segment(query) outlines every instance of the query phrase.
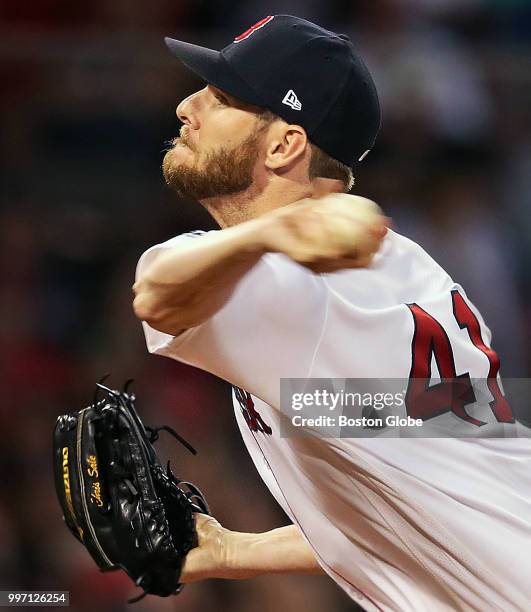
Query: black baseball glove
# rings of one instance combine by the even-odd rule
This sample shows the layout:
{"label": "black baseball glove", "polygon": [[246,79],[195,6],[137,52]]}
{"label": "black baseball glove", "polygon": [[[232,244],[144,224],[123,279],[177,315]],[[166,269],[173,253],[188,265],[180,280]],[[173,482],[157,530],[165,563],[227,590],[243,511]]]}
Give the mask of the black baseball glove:
{"label": "black baseball glove", "polygon": [[102,571],[123,569],[144,592],[130,602],[137,601],[148,593],[163,596],[179,593],[182,587],[179,578],[184,556],[198,544],[193,512],[209,514],[209,508],[201,492],[192,484],[181,480],[172,473],[169,464],[163,469],[153,445],[160,430],[168,431],[194,454],[195,450],[168,426],[153,428],[144,426],[134,407],[135,397],[126,390],[120,392],[111,390],[100,383],[96,386],[105,392],[105,397],[98,401],[97,394],[92,405],[76,413],[59,416],[54,431],[54,466],[56,489],[67,526],[74,535],[88,550]]}

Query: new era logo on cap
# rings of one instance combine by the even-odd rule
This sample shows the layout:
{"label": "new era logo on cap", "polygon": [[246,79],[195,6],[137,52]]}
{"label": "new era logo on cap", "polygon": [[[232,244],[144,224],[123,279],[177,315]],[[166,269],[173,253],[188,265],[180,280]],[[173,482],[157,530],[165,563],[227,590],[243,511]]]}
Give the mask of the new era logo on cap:
{"label": "new era logo on cap", "polygon": [[257,30],[261,28],[271,21],[274,16],[267,16],[261,20],[256,23],[244,32],[238,36],[234,38],[233,42],[238,43],[248,38]]}
{"label": "new era logo on cap", "polygon": [[291,88],[285,95],[282,101],[282,103],[290,107],[294,110],[300,111],[302,109],[302,105],[294,91]]}

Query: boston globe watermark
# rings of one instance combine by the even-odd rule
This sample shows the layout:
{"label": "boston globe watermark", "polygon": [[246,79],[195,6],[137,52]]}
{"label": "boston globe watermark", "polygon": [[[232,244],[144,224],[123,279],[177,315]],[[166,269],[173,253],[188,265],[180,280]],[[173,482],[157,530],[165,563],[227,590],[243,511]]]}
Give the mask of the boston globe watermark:
{"label": "boston globe watermark", "polygon": [[281,379],[281,437],[307,435],[345,438],[360,437],[531,437],[531,380],[527,379],[508,379],[501,393],[499,379],[496,385],[489,379],[460,378],[440,380],[404,379]]}

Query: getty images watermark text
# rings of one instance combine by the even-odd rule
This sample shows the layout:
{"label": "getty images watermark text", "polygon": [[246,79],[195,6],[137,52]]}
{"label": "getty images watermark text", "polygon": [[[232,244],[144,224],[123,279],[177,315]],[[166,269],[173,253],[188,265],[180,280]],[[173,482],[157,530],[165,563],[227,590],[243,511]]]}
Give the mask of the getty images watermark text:
{"label": "getty images watermark text", "polygon": [[[282,379],[280,387],[280,405],[283,418],[281,422],[281,436],[286,437],[311,434],[326,437],[352,438],[359,437],[485,437],[531,437],[531,413],[527,399],[531,394],[531,379],[508,379],[503,398],[492,394],[493,385],[489,379],[471,379],[464,381],[462,377],[454,379],[374,379],[349,379],[301,378]],[[505,401],[512,408],[502,411],[496,409],[496,402]]]}

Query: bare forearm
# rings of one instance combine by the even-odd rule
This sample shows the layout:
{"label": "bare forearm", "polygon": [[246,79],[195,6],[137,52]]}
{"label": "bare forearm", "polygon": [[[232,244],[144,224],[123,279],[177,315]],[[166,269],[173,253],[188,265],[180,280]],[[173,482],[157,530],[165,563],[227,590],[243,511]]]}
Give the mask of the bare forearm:
{"label": "bare forearm", "polygon": [[133,287],[135,294],[134,308],[136,315],[161,331],[174,334],[179,331],[199,324],[217,312],[229,298],[239,280],[258,260],[267,250],[261,238],[261,221],[252,221],[183,243],[160,253],[152,264],[146,268]]}
{"label": "bare forearm", "polygon": [[229,565],[227,577],[233,579],[242,579],[270,573],[322,573],[323,571],[319,565],[312,550],[295,525],[291,525],[263,533],[256,534],[248,533],[233,533],[230,539],[228,555]]}
{"label": "bare forearm", "polygon": [[244,579],[271,573],[323,573],[311,549],[296,526],[291,525],[263,533],[246,533],[236,532],[223,528],[212,516],[196,514],[196,527],[199,545],[187,554],[179,581],[186,583],[212,578],[237,579]]}

